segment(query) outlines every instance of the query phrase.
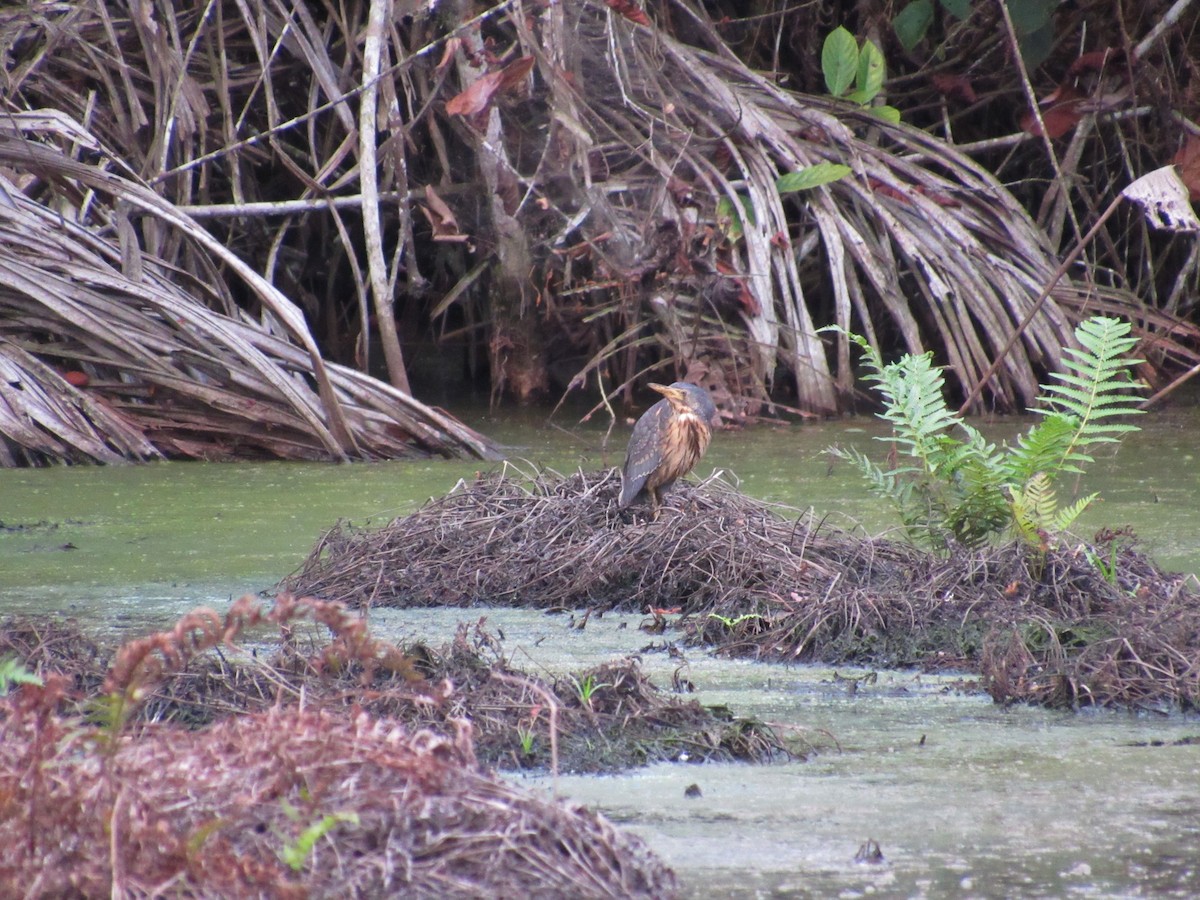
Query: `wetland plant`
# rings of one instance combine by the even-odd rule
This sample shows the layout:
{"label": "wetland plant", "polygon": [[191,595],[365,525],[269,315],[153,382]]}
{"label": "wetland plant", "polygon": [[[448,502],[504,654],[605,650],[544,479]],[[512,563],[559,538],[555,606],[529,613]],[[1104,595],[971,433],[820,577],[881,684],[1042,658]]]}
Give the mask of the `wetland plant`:
{"label": "wetland plant", "polygon": [[581,679],[571,676],[571,680],[574,686],[581,705],[590,709],[592,704],[592,699],[598,690],[614,686],[610,684],[597,682],[593,673],[589,673]]}
{"label": "wetland plant", "polygon": [[43,681],[35,674],[29,671],[23,663],[14,656],[0,658],[0,696],[5,696],[14,685],[27,684],[41,686]]}
{"label": "wetland plant", "polygon": [[1061,507],[1054,486],[1063,474],[1082,474],[1096,446],[1115,443],[1138,427],[1118,420],[1141,412],[1131,369],[1139,361],[1125,356],[1137,343],[1127,322],[1098,315],[1079,324],[1074,332],[1080,348],[1066,348],[1065,372],[1052,374],[1032,411],[1042,418],[1011,445],[989,443],[981,433],[946,405],[943,369],[933,364],[932,353],[908,354],[888,365],[863,336],[845,332],[863,351],[868,379],[882,398],[884,407],[879,416],[892,425],[893,433],[882,440],[892,443],[895,457],[910,460],[883,468],[855,449],[833,448],[833,453],[856,464],[874,491],[894,504],[909,540],[937,552],[949,552],[955,545],[976,548],[1010,534],[1045,553],[1058,533],[1065,532],[1097,495],[1092,494]]}

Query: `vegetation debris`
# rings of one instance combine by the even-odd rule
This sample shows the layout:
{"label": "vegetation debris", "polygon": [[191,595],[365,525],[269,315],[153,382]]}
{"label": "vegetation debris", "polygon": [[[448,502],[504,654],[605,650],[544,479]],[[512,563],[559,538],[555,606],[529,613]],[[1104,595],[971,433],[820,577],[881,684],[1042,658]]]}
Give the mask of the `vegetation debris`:
{"label": "vegetation debris", "polygon": [[1063,540],[1046,547],[1012,544],[932,554],[902,542],[853,534],[744,496],[715,477],[699,485],[678,483],[657,522],[638,510],[617,511],[619,478],[614,471],[522,474],[508,466],[494,474],[457,485],[450,493],[376,531],[339,523],[320,541],[303,567],[283,584],[289,591],[336,599],[355,607],[512,606],[645,612],[663,620],[678,609],[677,624],[693,641],[713,646],[721,653],[764,660],[958,668],[979,672],[997,703],[1028,702],[1057,707],[1200,708],[1200,594],[1193,579],[1162,572],[1140,552],[1128,531],[1102,533],[1092,543]]}
{"label": "vegetation debris", "polygon": [[[203,609],[187,614],[171,629],[125,643],[110,660],[68,622],[10,619],[0,631],[0,656],[16,652],[34,677],[0,700],[0,843],[0,892],[40,896],[176,893],[197,896],[493,896],[670,897],[676,893],[675,877],[642,843],[586,810],[535,797],[492,775],[476,750],[523,764],[545,757],[541,744],[569,746],[576,729],[607,747],[617,721],[648,745],[653,731],[670,732],[691,751],[724,727],[697,705],[663,701],[628,660],[586,673],[574,704],[561,685],[548,686],[479,655],[479,646],[496,642],[479,624],[441,652],[415,648],[407,654],[370,636],[361,618],[332,603],[282,595],[268,612],[250,596],[236,602],[224,617]],[[281,640],[272,663],[234,662],[217,652],[251,627],[278,625]],[[330,628],[334,637],[303,654],[295,620],[307,616]],[[537,750],[524,761],[497,736],[504,727],[521,741],[523,720]],[[101,689],[97,662],[108,662]],[[760,750],[770,741],[764,728],[756,745]],[[708,755],[733,752],[713,745]],[[756,729],[735,723],[749,737]]]}

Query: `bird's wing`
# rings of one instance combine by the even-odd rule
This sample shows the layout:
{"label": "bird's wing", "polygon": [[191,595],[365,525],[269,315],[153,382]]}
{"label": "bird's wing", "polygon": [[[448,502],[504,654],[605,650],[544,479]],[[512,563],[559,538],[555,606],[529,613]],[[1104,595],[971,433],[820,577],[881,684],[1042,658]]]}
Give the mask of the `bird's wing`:
{"label": "bird's wing", "polygon": [[625,508],[634,500],[658,465],[661,457],[658,438],[670,416],[670,404],[665,399],[658,402],[639,418],[633,430],[622,472],[622,486],[619,508]]}

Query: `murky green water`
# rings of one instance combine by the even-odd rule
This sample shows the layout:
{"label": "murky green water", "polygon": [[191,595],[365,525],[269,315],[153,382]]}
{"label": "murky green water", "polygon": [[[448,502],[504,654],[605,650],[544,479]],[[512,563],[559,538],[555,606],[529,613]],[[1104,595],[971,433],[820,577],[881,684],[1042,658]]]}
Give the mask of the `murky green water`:
{"label": "murky green water", "polygon": [[[693,896],[924,896],[939,897],[1200,896],[1200,746],[1171,743],[1200,733],[1198,721],[1107,714],[1072,716],[1025,709],[1000,710],[981,694],[944,693],[944,680],[883,672],[878,683],[852,695],[825,670],[718,661],[689,650],[688,673],[704,702],[722,702],[782,725],[834,734],[843,749],[800,763],[766,767],[669,765],[611,778],[561,778],[559,789],[643,834],[676,868]],[[377,523],[407,513],[480,469],[479,463],[392,463],[348,466],[294,464],[172,465],[0,472],[0,611],[66,609],[97,623],[132,630],[168,620],[187,608],[266,588],[297,567],[321,533],[338,518]],[[1145,418],[1145,431],[1099,462],[1078,491],[1100,490],[1106,500],[1089,511],[1081,529],[1131,524],[1166,568],[1200,573],[1200,476],[1195,468],[1200,412],[1190,407]],[[877,422],[862,420],[718,434],[699,474],[723,468],[751,495],[814,510],[840,526],[880,531],[894,522],[844,464],[831,465],[824,448],[840,441],[882,454]],[[651,639],[609,615],[577,633],[558,618],[517,611],[495,611],[488,618],[503,628],[516,664],[561,672],[644,647]],[[563,471],[619,464],[628,427],[618,426],[606,445],[604,427],[546,427],[541,417],[474,423],[513,447],[512,454]],[[379,611],[376,627],[389,634],[448,635],[458,620],[478,618],[478,611]],[[856,865],[853,855],[868,838],[879,841],[887,862],[881,866]],[[644,662],[664,685],[679,662],[649,652]],[[997,439],[1024,429],[1011,420],[984,428]],[[686,799],[683,788],[695,782],[704,796]]]}
{"label": "murky green water", "polygon": [[[505,635],[505,649],[519,667],[558,673],[590,666],[618,654],[637,654],[656,684],[670,685],[676,668],[699,688],[695,697],[777,725],[823,749],[807,761],[766,766],[664,764],[616,776],[561,776],[558,793],[595,808],[643,837],[679,872],[689,897],[723,897],[1189,897],[1200,896],[1200,744],[1174,745],[1182,739],[1200,738],[1200,720],[1094,712],[1077,715],[1025,708],[1001,709],[983,694],[962,691],[960,677],[881,671],[878,681],[851,688],[847,682],[864,670],[795,667],[716,659],[688,647],[683,660],[645,647],[662,642],[637,630],[638,616],[594,616],[583,633],[568,627],[564,617],[509,610],[488,611],[488,624]],[[448,639],[462,615],[449,611],[376,610],[373,629],[395,637],[422,635]],[[886,859],[880,866],[855,863],[855,854],[867,840],[877,841]],[[550,792],[555,786],[549,776],[514,776],[514,780]],[[684,796],[692,783],[700,787],[701,798]]]}

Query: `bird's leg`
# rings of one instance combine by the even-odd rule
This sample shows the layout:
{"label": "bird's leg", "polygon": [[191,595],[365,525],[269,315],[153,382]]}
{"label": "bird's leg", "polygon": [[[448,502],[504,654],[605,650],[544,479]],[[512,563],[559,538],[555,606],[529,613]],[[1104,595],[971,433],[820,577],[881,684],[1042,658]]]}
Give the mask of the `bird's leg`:
{"label": "bird's leg", "polygon": [[651,500],[652,516],[652,521],[657,521],[661,513],[660,498],[657,488],[653,488],[648,491]]}

